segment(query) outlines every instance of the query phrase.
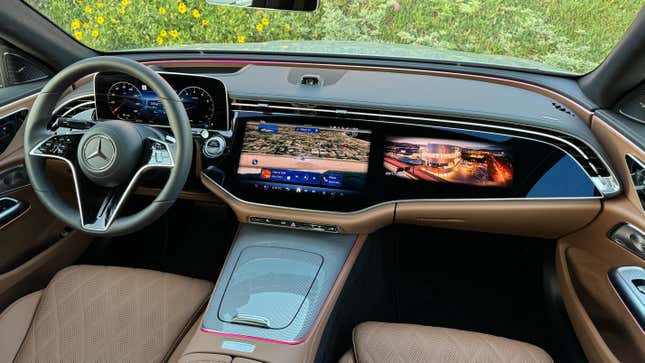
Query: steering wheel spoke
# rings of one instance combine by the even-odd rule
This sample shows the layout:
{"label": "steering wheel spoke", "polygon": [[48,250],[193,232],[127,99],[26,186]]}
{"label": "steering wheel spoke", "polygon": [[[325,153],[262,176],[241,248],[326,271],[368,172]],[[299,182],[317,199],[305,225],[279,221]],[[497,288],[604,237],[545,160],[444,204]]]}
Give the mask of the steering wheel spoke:
{"label": "steering wheel spoke", "polygon": [[126,188],[120,187],[109,188],[96,186],[83,177],[77,185],[79,192],[79,212],[83,229],[89,231],[106,231],[114,220],[127,197],[126,192]]}
{"label": "steering wheel spoke", "polygon": [[135,189],[142,175],[151,170],[160,169],[169,169],[175,166],[172,154],[174,144],[150,137],[145,139],[139,167],[127,184],[110,188],[97,186],[81,175],[76,185],[79,197],[79,207],[83,229],[90,231],[102,232],[107,231]]}

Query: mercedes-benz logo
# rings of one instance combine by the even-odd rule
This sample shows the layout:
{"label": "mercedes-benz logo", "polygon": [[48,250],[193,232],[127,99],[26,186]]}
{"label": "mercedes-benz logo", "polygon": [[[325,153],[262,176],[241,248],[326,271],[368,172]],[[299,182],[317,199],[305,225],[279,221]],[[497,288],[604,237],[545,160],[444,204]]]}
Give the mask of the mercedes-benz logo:
{"label": "mercedes-benz logo", "polygon": [[101,171],[110,167],[114,162],[116,154],[116,147],[112,139],[105,135],[98,134],[91,137],[84,143],[82,155],[87,166],[93,171]]}

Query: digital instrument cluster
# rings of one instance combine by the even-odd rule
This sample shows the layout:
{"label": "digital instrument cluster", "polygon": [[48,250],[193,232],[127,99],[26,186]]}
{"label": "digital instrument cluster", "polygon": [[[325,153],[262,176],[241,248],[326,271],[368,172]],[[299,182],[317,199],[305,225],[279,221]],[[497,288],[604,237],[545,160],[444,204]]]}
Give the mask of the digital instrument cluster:
{"label": "digital instrument cluster", "polygon": [[[118,73],[98,73],[95,78],[95,89],[97,118],[102,119],[116,119],[159,126],[168,126],[166,114],[160,99],[147,85],[135,78]],[[229,130],[228,99],[225,86],[220,80],[206,76],[168,73],[158,73],[170,84],[177,93],[185,108],[192,127],[216,130]]]}

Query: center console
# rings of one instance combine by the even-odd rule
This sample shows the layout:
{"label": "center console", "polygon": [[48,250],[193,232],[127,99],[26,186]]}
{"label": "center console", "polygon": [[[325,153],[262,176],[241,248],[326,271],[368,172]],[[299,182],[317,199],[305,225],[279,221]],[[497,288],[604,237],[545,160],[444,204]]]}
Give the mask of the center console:
{"label": "center console", "polygon": [[213,361],[225,361],[237,357],[262,362],[294,362],[313,361],[323,329],[363,242],[362,236],[347,234],[334,234],[281,229],[254,225],[243,225],[239,230],[205,312],[196,330],[185,339],[189,339],[182,352],[180,361],[185,363],[209,359]]}

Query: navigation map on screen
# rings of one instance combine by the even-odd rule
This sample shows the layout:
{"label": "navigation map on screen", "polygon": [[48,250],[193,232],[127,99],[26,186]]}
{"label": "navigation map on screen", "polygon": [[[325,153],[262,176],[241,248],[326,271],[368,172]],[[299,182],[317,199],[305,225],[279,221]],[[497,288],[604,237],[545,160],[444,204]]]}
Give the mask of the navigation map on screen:
{"label": "navigation map on screen", "polygon": [[244,135],[238,171],[238,175],[241,182],[250,184],[257,189],[272,190],[309,194],[340,195],[351,194],[362,190],[365,184],[368,168],[371,132],[367,130],[340,128],[258,122],[247,122]]}

